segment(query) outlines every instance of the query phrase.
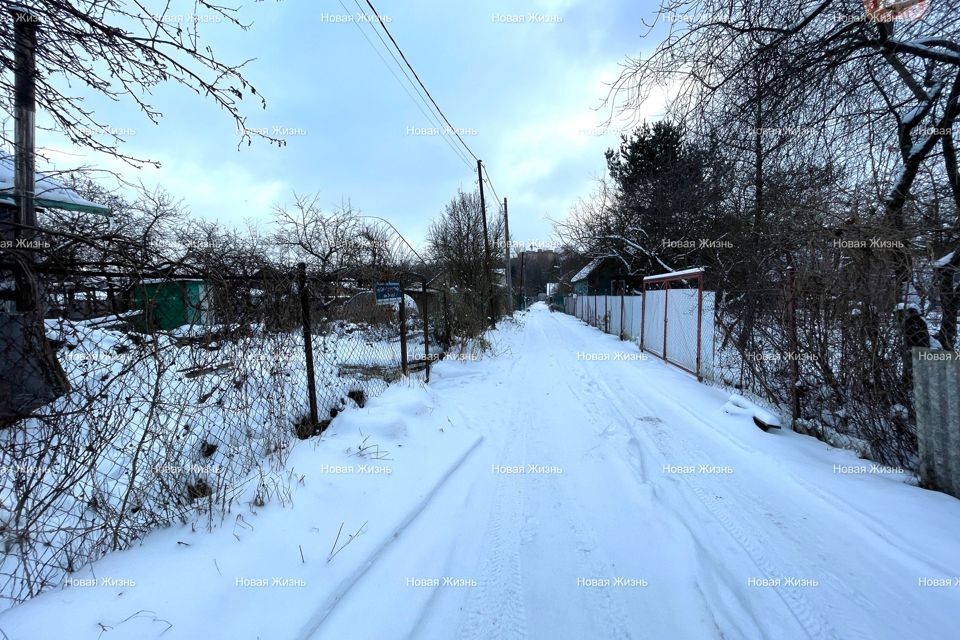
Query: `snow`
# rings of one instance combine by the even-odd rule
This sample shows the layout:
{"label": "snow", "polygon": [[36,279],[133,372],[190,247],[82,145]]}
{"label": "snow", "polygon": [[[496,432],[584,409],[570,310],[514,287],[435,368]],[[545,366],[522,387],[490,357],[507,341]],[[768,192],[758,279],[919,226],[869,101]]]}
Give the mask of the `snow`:
{"label": "snow", "polygon": [[757,405],[753,402],[742,396],[737,394],[732,394],[723,409],[727,413],[737,415],[747,415],[758,420],[767,425],[777,428],[782,428],[782,422],[778,415]]}
{"label": "snow", "polygon": [[[141,349],[114,316],[81,321],[47,319],[47,337],[61,346],[56,353],[73,390],[49,405],[49,414],[65,416],[56,423],[29,419],[20,429],[0,431],[5,440],[0,471],[22,464],[44,469],[42,480],[22,499],[10,474],[0,490],[0,535],[8,545],[18,527],[10,512],[22,503],[31,515],[25,564],[17,553],[0,557],[0,573],[8,578],[0,589],[0,604],[7,607],[29,580],[39,591],[62,584],[67,565],[80,565],[110,549],[116,514],[130,490],[144,506],[127,520],[128,539],[177,520],[188,506],[176,499],[178,487],[200,478],[230,505],[238,487],[277,482],[276,493],[286,490],[285,482],[275,480],[276,473],[284,473],[292,422],[307,413],[306,380],[301,329],[276,333],[257,325],[233,339],[195,345],[181,338],[215,336],[214,332],[231,326],[189,326],[138,338],[146,343]],[[396,334],[387,327],[332,324],[329,331],[312,337],[320,413],[325,416],[354,390],[363,390],[368,398],[379,394],[399,374],[399,346]],[[50,430],[69,432],[73,442],[98,442],[95,456],[79,465],[69,463],[60,446],[46,445]],[[423,353],[422,331],[409,335],[409,353]],[[146,429],[150,429],[152,447],[137,453]],[[213,454],[201,454],[205,441],[218,444]],[[193,471],[193,465],[211,466],[217,472]],[[153,421],[149,418],[152,405],[162,407]],[[202,373],[202,381],[186,383],[189,378]],[[168,470],[168,466],[185,469],[186,474]]]}
{"label": "snow", "polygon": [[936,268],[942,268],[948,266],[953,260],[956,252],[954,251],[949,253],[936,260],[932,265]]}
{"label": "snow", "polygon": [[914,302],[900,302],[895,305],[894,310],[897,311],[916,310],[914,311],[920,312],[921,310],[918,304]]}
{"label": "snow", "polygon": [[644,282],[654,280],[670,278],[679,278],[688,276],[697,275],[704,273],[704,269],[701,267],[695,267],[697,268],[692,268],[644,277]]}
{"label": "snow", "polygon": [[204,282],[204,280],[199,278],[145,278],[138,281],[142,284],[148,285],[151,284],[179,283],[186,282]]}
{"label": "snow", "polygon": [[592,272],[596,268],[601,264],[604,259],[602,256],[594,258],[578,272],[574,275],[570,282],[574,283],[586,279]]}
{"label": "snow", "polygon": [[[35,197],[76,206],[91,207],[98,209],[104,209],[104,207],[83,198],[74,191],[65,187],[52,178],[41,172],[35,172]],[[7,192],[12,194],[15,183],[14,157],[10,154],[0,151],[0,203],[15,205],[13,198],[2,193]]]}
{"label": "snow", "polygon": [[[914,478],[786,429],[763,433],[752,422],[752,411],[730,412],[729,396],[656,359],[637,359],[638,348],[540,305],[489,335],[494,350],[477,361],[449,359],[436,364],[429,387],[407,381],[395,384],[384,395],[339,414],[321,439],[298,442],[290,456],[290,472],[297,480],[289,499],[243,509],[220,521],[157,531],[138,548],[111,554],[73,577],[116,578],[136,586],[76,586],[50,591],[0,615],[0,628],[11,640],[197,638],[339,639],[344,638],[727,638],[748,639],[869,638],[873,640],[954,637],[960,593],[955,581],[960,574],[960,500],[910,485]],[[359,473],[360,463],[389,468],[390,472]],[[249,586],[273,578],[288,579],[282,586]]]}

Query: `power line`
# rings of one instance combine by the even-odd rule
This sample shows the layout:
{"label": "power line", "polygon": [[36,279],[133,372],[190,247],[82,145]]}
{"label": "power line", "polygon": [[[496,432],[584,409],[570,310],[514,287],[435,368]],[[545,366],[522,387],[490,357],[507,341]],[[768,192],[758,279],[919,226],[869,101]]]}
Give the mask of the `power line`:
{"label": "power line", "polygon": [[[385,21],[370,0],[365,0],[367,5],[373,13],[377,20],[372,20],[360,4],[358,0],[354,0],[367,22],[371,23],[371,27],[377,35],[381,42],[391,55],[394,61],[401,69],[405,77],[414,89],[418,96],[429,109],[429,107],[423,99],[423,94],[426,95],[436,112],[448,126],[462,146],[474,159],[480,162],[478,157],[466,143],[462,137],[446,115],[439,106],[416,71],[411,64],[396,40],[386,25]],[[486,177],[485,181],[490,188],[497,200],[498,207],[502,213],[503,207],[502,200],[496,190],[485,165],[481,162],[482,172]],[[392,50],[383,39],[377,27],[378,24],[379,26],[389,39],[397,53],[403,61],[403,65],[398,61]],[[447,136],[443,136],[446,141],[462,160],[470,167],[469,161],[463,155],[447,138]],[[413,100],[406,86],[400,80],[388,65],[395,78],[400,82],[404,89]],[[370,45],[376,49],[370,39],[366,37],[366,33],[361,28],[361,32]],[[388,64],[377,49],[378,56],[384,64]],[[479,175],[478,180],[478,187],[483,177]],[[411,79],[410,73],[416,81],[416,86]],[[435,122],[435,118],[429,118],[431,122]],[[410,74],[404,69],[404,65],[409,70]],[[418,84],[420,89],[416,89]],[[419,102],[417,105],[420,108]]]}
{"label": "power line", "polygon": [[[437,120],[430,107],[423,98],[402,66],[391,49],[382,38],[374,25],[372,27],[384,46],[391,55],[399,68],[403,71],[407,80],[420,98],[419,103],[382,54],[360,25],[354,22],[361,34],[388,70],[418,109],[431,124],[437,125],[442,129],[442,124]],[[472,168],[470,162],[459,148],[454,145],[446,136],[442,136],[445,142],[468,168]],[[350,13],[342,1],[337,0],[346,13]],[[429,111],[424,110],[420,103],[422,101]],[[357,3],[358,8],[366,15],[361,6]]]}
{"label": "power line", "polygon": [[[442,123],[438,120],[421,92],[407,71],[397,58],[392,49],[385,41],[372,20],[357,0],[353,0],[363,16],[377,36],[383,46],[388,52],[422,103],[427,109],[427,113],[420,107],[420,103],[414,101],[421,112],[432,124],[437,125],[438,130],[444,129]],[[470,162],[459,148],[452,143],[446,136],[442,136],[445,142],[458,156],[464,162],[466,166],[472,168]],[[401,84],[409,96],[413,98],[405,86],[391,69],[394,76]],[[361,29],[361,32],[375,50],[375,46]],[[380,56],[381,60],[390,68],[388,63]]]}
{"label": "power line", "polygon": [[443,119],[456,136],[459,141],[475,160],[480,160],[472,151],[440,108],[408,60],[396,41],[378,12],[370,0],[366,0],[367,4],[377,17],[377,21],[392,43],[408,68],[410,69],[420,86]]}
{"label": "power line", "polygon": [[497,200],[499,208],[502,212],[503,207],[502,203],[502,199],[500,198],[493,185],[492,180],[490,177],[485,164],[481,164],[483,172],[486,176],[486,181]]}

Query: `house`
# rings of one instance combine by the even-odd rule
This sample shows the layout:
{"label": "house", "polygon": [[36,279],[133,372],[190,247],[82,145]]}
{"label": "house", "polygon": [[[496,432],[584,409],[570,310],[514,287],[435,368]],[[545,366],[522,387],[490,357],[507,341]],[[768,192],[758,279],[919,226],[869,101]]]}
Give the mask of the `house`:
{"label": "house", "polygon": [[624,290],[630,278],[621,260],[612,256],[594,258],[570,279],[575,295],[615,295]]}
{"label": "house", "polygon": [[[111,312],[108,296],[104,289],[104,279],[99,277],[77,276],[68,280],[48,279],[45,283],[45,301],[49,306],[41,310],[45,315],[54,312],[65,317],[88,317]],[[15,172],[14,157],[0,150],[0,261],[7,263],[6,250],[46,248],[44,240],[39,240],[41,247],[19,246],[15,222],[18,208],[15,197]],[[110,214],[109,208],[87,200],[44,173],[36,172],[34,205],[38,213],[48,209],[103,215]],[[0,284],[5,293],[0,298],[5,311],[12,313],[15,307],[15,288],[12,281],[8,280]],[[79,298],[83,303],[84,312],[74,313],[74,303]]]}

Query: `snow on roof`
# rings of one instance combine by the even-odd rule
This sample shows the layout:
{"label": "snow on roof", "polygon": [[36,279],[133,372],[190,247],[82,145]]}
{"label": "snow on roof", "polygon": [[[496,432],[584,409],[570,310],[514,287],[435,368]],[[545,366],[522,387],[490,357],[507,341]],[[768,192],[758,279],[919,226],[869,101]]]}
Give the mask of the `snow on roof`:
{"label": "snow on roof", "polygon": [[950,264],[954,257],[956,252],[952,251],[934,262],[934,267],[939,268],[945,267]]}
{"label": "snow on roof", "polygon": [[678,278],[702,274],[705,268],[699,267],[678,271],[648,276],[644,277],[643,281],[648,281],[657,279]]}
{"label": "snow on roof", "polygon": [[183,277],[184,278],[176,277],[169,278],[145,278],[140,280],[140,284],[146,285],[170,283],[191,282],[205,282],[203,279]]}
{"label": "snow on roof", "polygon": [[[97,204],[83,198],[76,192],[65,187],[42,172],[35,172],[35,197],[37,206],[53,208],[104,214],[109,213],[109,208]],[[14,157],[8,153],[0,151],[0,203],[14,205],[15,201],[13,197],[14,187]]]}
{"label": "snow on roof", "polygon": [[593,270],[597,268],[604,259],[603,257],[597,257],[593,259],[585,266],[571,279],[571,283],[580,281],[586,279],[591,274]]}

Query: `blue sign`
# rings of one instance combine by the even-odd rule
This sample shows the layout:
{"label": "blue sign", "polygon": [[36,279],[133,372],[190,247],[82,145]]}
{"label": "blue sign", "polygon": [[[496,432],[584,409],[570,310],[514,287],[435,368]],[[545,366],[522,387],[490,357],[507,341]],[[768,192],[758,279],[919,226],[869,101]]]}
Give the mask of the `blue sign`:
{"label": "blue sign", "polygon": [[382,283],[376,283],[375,288],[375,297],[377,305],[384,305],[398,303],[402,301],[403,297],[399,282],[386,282]]}

